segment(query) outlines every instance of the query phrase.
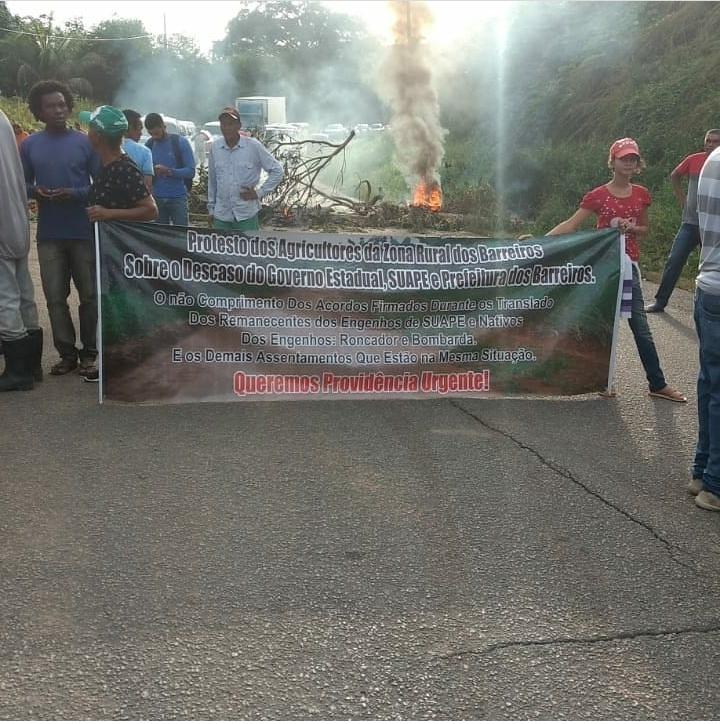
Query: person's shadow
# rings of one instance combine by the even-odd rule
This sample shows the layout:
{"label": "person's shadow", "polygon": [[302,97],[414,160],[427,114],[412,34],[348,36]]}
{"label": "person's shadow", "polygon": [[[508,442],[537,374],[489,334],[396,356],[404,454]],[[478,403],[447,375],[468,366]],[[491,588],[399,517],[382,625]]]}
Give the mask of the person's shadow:
{"label": "person's shadow", "polygon": [[659,322],[667,324],[675,330],[679,332],[693,342],[697,342],[697,336],[694,323],[687,324],[676,318],[666,311],[661,315],[656,315]]}

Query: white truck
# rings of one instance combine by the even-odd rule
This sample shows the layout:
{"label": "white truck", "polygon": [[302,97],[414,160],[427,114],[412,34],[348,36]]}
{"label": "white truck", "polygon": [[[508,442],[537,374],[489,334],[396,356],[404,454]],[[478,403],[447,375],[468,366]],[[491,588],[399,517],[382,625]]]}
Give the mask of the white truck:
{"label": "white truck", "polygon": [[271,97],[253,96],[236,98],[235,105],[238,111],[243,128],[247,130],[255,130],[263,131],[267,125],[281,125],[286,124],[286,97]]}

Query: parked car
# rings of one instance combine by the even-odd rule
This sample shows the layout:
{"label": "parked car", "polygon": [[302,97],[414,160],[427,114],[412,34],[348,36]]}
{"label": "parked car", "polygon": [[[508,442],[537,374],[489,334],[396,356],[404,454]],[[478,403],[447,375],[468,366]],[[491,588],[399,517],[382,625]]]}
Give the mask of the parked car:
{"label": "parked car", "polygon": [[341,124],[337,123],[338,124],[330,124],[323,129],[323,133],[327,134],[332,142],[339,142],[345,140],[349,134],[349,130]]}
{"label": "parked car", "polygon": [[369,132],[370,130],[370,124],[366,124],[362,123],[364,124],[357,124],[354,128],[355,132],[359,135],[361,135]]}
{"label": "parked car", "polygon": [[178,129],[178,133],[190,139],[196,134],[197,128],[195,124],[191,121],[177,120],[176,123]]}
{"label": "parked car", "polygon": [[297,136],[298,140],[304,140],[308,138],[309,134],[310,124],[306,122],[294,122],[287,124],[293,127],[297,130]]}
{"label": "parked car", "polygon": [[330,142],[330,137],[328,133],[317,132],[319,133],[314,133],[310,135],[309,140],[313,141],[322,142]]}
{"label": "parked car", "polygon": [[202,130],[208,132],[213,138],[221,136],[220,123],[219,121],[213,121],[205,123],[202,127]]}
{"label": "parked car", "polygon": [[372,123],[374,124],[370,124],[370,132],[376,133],[381,132],[385,130],[385,126],[381,123]]}
{"label": "parked car", "polygon": [[[203,124],[200,130],[209,136],[205,144],[205,160],[207,159],[207,155],[214,140],[221,137],[220,125],[220,121],[213,121]],[[195,159],[199,162],[201,160]]]}
{"label": "parked car", "polygon": [[265,127],[263,135],[263,140],[266,142],[270,141],[285,142],[290,142],[298,140],[298,130],[293,124],[270,124]]}

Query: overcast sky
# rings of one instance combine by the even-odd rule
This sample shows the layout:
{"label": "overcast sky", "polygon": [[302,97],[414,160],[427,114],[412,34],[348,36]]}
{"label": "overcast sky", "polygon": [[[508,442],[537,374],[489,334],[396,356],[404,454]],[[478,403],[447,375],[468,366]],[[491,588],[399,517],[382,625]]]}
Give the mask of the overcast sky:
{"label": "overcast sky", "polygon": [[[150,34],[162,35],[164,15],[168,35],[181,34],[193,37],[201,51],[208,52],[212,47],[212,43],[224,37],[226,25],[240,10],[243,3],[233,0],[123,0],[119,2],[100,2],[96,0],[7,0],[7,7],[13,14],[35,16],[52,13],[56,22],[63,24],[66,20],[81,18],[86,26],[91,27],[102,21],[115,17],[141,19]],[[504,3],[493,1],[479,1],[429,2],[436,18],[436,34],[446,42],[459,33],[471,31],[473,23],[492,22],[502,15]],[[381,1],[335,0],[322,3],[334,11],[354,15],[362,20],[371,32],[385,38],[389,37],[389,16],[385,3]]]}

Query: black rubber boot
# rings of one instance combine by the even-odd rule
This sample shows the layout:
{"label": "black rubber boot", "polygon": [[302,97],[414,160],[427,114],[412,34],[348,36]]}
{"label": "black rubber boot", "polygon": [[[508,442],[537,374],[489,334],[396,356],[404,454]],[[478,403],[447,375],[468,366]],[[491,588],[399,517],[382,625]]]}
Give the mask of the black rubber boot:
{"label": "black rubber boot", "polygon": [[32,370],[32,342],[29,336],[16,340],[4,340],[3,344],[5,360],[5,369],[0,378],[0,392],[11,391],[22,391],[33,390],[34,384]]}
{"label": "black rubber boot", "polygon": [[31,340],[31,348],[32,352],[31,361],[31,368],[33,376],[35,382],[39,382],[43,380],[42,358],[43,348],[43,328],[34,328],[26,330]]}

